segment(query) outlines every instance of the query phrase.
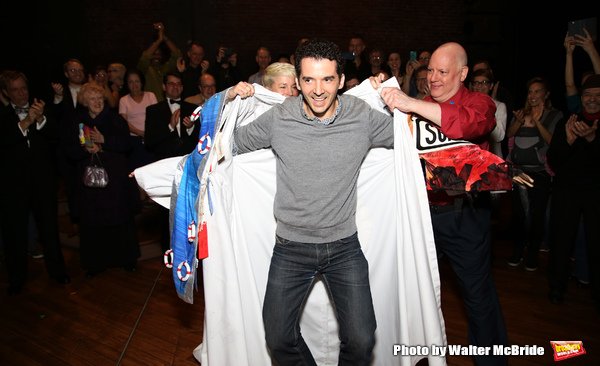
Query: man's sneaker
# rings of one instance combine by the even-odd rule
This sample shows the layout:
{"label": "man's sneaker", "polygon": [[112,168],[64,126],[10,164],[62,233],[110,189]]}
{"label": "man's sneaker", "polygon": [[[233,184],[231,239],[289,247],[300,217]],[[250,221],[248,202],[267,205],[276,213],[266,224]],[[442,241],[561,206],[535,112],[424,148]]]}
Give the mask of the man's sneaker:
{"label": "man's sneaker", "polygon": [[507,260],[507,264],[512,267],[516,267],[520,265],[522,263],[523,259],[522,257],[518,257],[514,256]]}

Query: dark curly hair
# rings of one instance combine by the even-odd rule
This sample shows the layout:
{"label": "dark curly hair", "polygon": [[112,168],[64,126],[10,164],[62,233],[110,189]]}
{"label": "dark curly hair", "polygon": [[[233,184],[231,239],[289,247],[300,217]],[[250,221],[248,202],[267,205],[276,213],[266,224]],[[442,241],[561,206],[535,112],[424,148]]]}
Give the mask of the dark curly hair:
{"label": "dark curly hair", "polygon": [[337,73],[340,78],[344,70],[344,65],[341,52],[337,44],[330,41],[317,39],[313,39],[300,45],[299,45],[295,52],[295,67],[297,75],[301,76],[301,69],[300,65],[303,58],[313,58],[317,60],[326,59],[337,62]]}

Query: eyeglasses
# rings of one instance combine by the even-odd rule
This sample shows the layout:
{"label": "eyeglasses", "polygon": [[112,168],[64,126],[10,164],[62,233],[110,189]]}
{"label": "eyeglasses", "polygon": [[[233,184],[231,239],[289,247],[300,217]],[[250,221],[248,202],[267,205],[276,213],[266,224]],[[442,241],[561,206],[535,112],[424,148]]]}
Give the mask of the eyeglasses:
{"label": "eyeglasses", "polygon": [[167,82],[166,85],[171,86],[175,86],[179,87],[183,85],[181,82]]}
{"label": "eyeglasses", "polygon": [[421,56],[423,57],[418,57],[418,60],[421,61],[425,61],[425,60],[429,61],[430,59],[430,57],[425,57]]}
{"label": "eyeglasses", "polygon": [[485,86],[493,84],[488,80],[483,80],[481,81],[472,81],[469,83],[473,86]]}

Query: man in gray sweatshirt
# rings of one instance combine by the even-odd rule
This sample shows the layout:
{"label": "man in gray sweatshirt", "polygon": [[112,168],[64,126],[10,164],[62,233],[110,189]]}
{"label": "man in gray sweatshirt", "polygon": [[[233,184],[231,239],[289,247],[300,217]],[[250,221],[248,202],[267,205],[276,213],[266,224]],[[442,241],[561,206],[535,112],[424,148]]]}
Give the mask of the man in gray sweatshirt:
{"label": "man in gray sweatshirt", "polygon": [[[296,52],[297,85],[301,92],[301,96],[288,98],[260,116],[255,121],[236,130],[235,142],[239,154],[270,147],[276,155],[277,189],[274,205],[274,214],[277,222],[276,237],[269,273],[263,309],[263,318],[267,343],[273,359],[280,365],[317,365],[302,336],[299,325],[303,304],[316,280],[321,277],[331,297],[339,324],[341,347],[339,358],[339,365],[370,365],[375,339],[376,323],[370,289],[368,267],[358,239],[356,222],[357,180],[362,162],[371,148],[380,147],[393,148],[393,118],[371,108],[367,103],[352,96],[336,94],[344,85],[343,64],[339,47],[330,41],[314,40],[299,46]],[[250,83],[235,89],[242,98],[253,95],[254,91]]]}

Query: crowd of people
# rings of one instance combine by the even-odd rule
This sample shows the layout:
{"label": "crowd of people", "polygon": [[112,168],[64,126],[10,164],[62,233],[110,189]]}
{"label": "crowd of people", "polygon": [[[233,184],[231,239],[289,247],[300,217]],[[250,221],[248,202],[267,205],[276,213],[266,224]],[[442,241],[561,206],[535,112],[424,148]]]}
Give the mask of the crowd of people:
{"label": "crowd of people", "polygon": [[[301,282],[296,292],[275,279],[291,275],[278,263],[321,254],[318,248],[313,252],[305,250],[310,244],[343,243],[339,248],[331,245],[332,267],[339,261],[356,263],[346,275],[357,282],[328,288],[344,325],[340,335],[343,346],[340,358],[367,365],[371,360],[376,324],[369,289],[368,271],[354,225],[356,177],[362,159],[372,146],[393,148],[392,117],[377,113],[365,114],[369,107],[341,94],[369,78],[374,88],[393,77],[401,88],[384,88],[381,95],[389,109],[419,115],[448,139],[469,141],[505,159],[534,180],[533,186],[516,185],[512,191],[514,250],[506,265],[537,271],[540,250],[549,250],[549,300],[562,304],[572,272],[581,285],[590,285],[600,312],[600,272],[590,264],[599,259],[600,173],[596,158],[600,153],[600,141],[596,138],[600,108],[600,56],[590,35],[567,35],[563,43],[566,51],[565,80],[569,110],[561,111],[552,107],[550,83],[537,75],[526,83],[527,98],[521,106],[495,78],[489,60],[478,60],[470,65],[464,47],[449,42],[431,51],[414,52],[402,68],[401,52],[368,48],[362,36],[351,36],[345,53],[329,42],[301,39],[297,54],[272,59],[268,47],[258,46],[256,56],[257,72],[243,81],[238,70],[236,51],[220,46],[213,61],[206,59],[203,44],[190,41],[184,54],[168,36],[164,24],[155,23],[157,37],[132,68],[117,62],[88,69],[76,58],[64,62],[65,83],[52,83],[52,100],[43,101],[29,94],[27,75],[8,69],[1,73],[2,106],[0,113],[0,168],[15,178],[2,180],[1,234],[10,294],[19,294],[26,284],[28,237],[33,229],[37,232],[49,276],[63,284],[70,283],[58,236],[57,195],[59,182],[65,186],[70,218],[79,231],[81,264],[90,279],[113,266],[134,272],[139,254],[134,218],[146,197],[127,175],[136,168],[160,159],[185,155],[193,151],[198,143],[201,119],[190,118],[195,110],[217,93],[228,89],[227,98],[252,96],[255,83],[290,99],[236,132],[236,143],[242,153],[271,146],[278,156],[277,237],[265,299],[264,318],[267,341],[273,358],[286,365],[312,359],[298,329],[298,314],[311,282]],[[459,279],[469,321],[469,341],[475,346],[508,344],[502,313],[491,274],[491,221],[493,196],[487,192],[474,195],[449,195],[444,192],[428,192],[436,249],[448,259]],[[98,158],[110,178],[107,188],[88,188],[80,177],[93,158]],[[572,57],[578,48],[587,52],[595,70],[584,74],[579,87],[575,84]],[[293,151],[296,135],[307,134],[313,142],[326,135],[326,141],[310,150]],[[322,174],[304,185],[301,179],[315,160],[323,162]],[[161,245],[165,251],[170,247],[168,210],[163,209]],[[477,365],[506,364],[505,357],[475,357]],[[329,154],[332,144],[340,149],[327,165],[320,157]],[[337,278],[326,270],[308,265],[303,270]],[[367,122],[372,129],[365,135],[353,125]],[[275,122],[287,118],[299,123],[282,128]],[[310,198],[311,205],[298,207],[298,195]],[[331,128],[346,127],[337,138],[326,133]],[[571,270],[569,257],[581,258]],[[284,296],[295,305],[280,304]],[[351,315],[360,308],[361,316]]]}

